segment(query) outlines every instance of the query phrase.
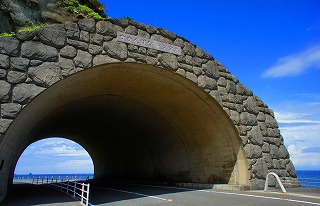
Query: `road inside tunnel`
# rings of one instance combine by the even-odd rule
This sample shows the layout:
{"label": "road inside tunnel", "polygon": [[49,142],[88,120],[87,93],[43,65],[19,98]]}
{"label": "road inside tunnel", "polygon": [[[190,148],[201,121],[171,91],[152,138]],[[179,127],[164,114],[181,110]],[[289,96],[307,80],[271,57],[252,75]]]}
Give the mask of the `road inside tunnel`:
{"label": "road inside tunnel", "polygon": [[191,81],[170,71],[150,65],[130,63],[115,63],[95,67],[80,72],[63,79],[44,91],[26,106],[12,124],[6,134],[5,139],[12,142],[9,161],[11,161],[10,178],[12,178],[15,166],[24,149],[32,143],[38,140],[54,136],[64,137],[76,142],[85,148],[92,158],[94,165],[94,176],[98,179],[136,181],[191,182],[241,184],[248,184],[248,175],[246,159],[239,135],[234,125],[222,108],[213,98]]}

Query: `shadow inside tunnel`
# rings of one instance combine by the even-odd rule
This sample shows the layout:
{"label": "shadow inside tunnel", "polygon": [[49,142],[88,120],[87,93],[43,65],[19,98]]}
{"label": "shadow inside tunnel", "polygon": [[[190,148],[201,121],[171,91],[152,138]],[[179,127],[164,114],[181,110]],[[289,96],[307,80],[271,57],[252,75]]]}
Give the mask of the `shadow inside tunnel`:
{"label": "shadow inside tunnel", "polygon": [[48,187],[43,186],[39,185],[35,185],[28,183],[19,183],[21,182],[13,184],[10,192],[1,204],[3,206],[20,206],[39,205],[43,204],[52,205],[79,205],[79,201],[76,200],[66,194]]}
{"label": "shadow inside tunnel", "polygon": [[123,183],[115,182],[98,182],[94,181],[90,183],[90,197],[89,202],[94,205],[106,204],[111,203],[118,203],[128,201],[132,201],[143,198],[150,198],[159,199],[167,201],[171,200],[160,197],[163,195],[173,194],[187,192],[191,192],[199,190],[203,190],[205,188],[185,187],[180,187],[176,185],[172,185],[156,184],[155,183],[149,184],[127,183],[121,182]]}

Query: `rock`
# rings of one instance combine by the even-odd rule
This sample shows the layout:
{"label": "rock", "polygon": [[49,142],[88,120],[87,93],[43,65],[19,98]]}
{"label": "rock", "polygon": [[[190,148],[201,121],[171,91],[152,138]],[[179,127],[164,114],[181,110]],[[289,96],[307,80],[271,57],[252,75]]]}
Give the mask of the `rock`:
{"label": "rock", "polygon": [[88,43],[80,41],[69,39],[67,41],[68,44],[78,49],[85,50],[89,49],[88,48]]}
{"label": "rock", "polygon": [[251,96],[249,96],[248,99],[243,102],[243,104],[247,112],[257,115],[259,114],[259,108],[256,101],[255,102],[255,98]]}
{"label": "rock", "polygon": [[279,149],[276,145],[270,144],[270,154],[273,159],[279,159]]}
{"label": "rock", "polygon": [[87,42],[89,42],[90,38],[90,36],[89,32],[85,31],[81,30],[83,31],[80,31],[80,41]]}
{"label": "rock", "polygon": [[61,25],[52,25],[50,26],[38,29],[36,32],[36,36],[40,39],[41,42],[47,45],[52,46],[56,48],[61,48],[66,45],[66,42],[67,38],[66,33],[64,29]]}
{"label": "rock", "polygon": [[98,34],[94,33],[92,34],[90,34],[90,43],[100,45],[104,44],[103,43],[104,38],[103,35]]}
{"label": "rock", "polygon": [[22,57],[25,57],[31,59],[35,59],[45,61],[57,61],[58,59],[58,52],[56,48],[46,45],[40,42],[39,42],[28,41],[23,43],[21,49]]}
{"label": "rock", "polygon": [[13,120],[5,119],[0,119],[0,133],[4,134],[6,132],[10,125]]}
{"label": "rock", "polygon": [[18,39],[22,41],[29,41],[33,39],[35,35],[35,31],[26,31],[24,32],[20,32],[16,33],[16,35],[17,39]]}
{"label": "rock", "polygon": [[80,37],[80,32],[79,28],[77,24],[73,22],[68,21],[63,25],[65,25],[66,33],[67,37],[74,39],[79,39]]}
{"label": "rock", "polygon": [[10,60],[10,62],[11,68],[16,70],[23,71],[27,71],[28,67],[30,63],[30,60],[25,58],[17,57],[12,57]]}
{"label": "rock", "polygon": [[131,25],[130,25],[125,29],[125,33],[133,35],[137,35],[138,33],[138,29],[135,27]]}
{"label": "rock", "polygon": [[290,157],[289,154],[289,153],[285,147],[286,146],[281,145],[279,148],[279,158],[284,159],[288,159]]}
{"label": "rock", "polygon": [[227,92],[232,94],[236,94],[237,90],[236,92],[236,84],[232,81],[228,80],[227,83],[227,87],[226,85]]}
{"label": "rock", "polygon": [[59,64],[62,70],[62,76],[68,76],[76,72],[76,69],[74,64],[72,60],[70,59],[60,58]]}
{"label": "rock", "polygon": [[275,118],[270,115],[266,115],[266,119],[265,124],[266,122],[267,127],[274,128],[278,128],[278,124]]}
{"label": "rock", "polygon": [[53,84],[61,79],[60,74],[61,76],[61,70],[58,63],[46,62],[45,62],[39,66],[29,68],[29,75],[30,77],[36,84],[37,85],[41,86],[46,87],[53,85]]}
{"label": "rock", "polygon": [[9,83],[14,84],[16,84],[24,82],[27,78],[27,76],[25,72],[13,71],[9,71],[7,75],[7,79]]}
{"label": "rock", "polygon": [[122,60],[125,60],[127,58],[128,54],[127,47],[125,43],[114,41],[110,41],[112,42],[105,42],[103,45],[103,47],[106,52],[110,57]]}
{"label": "rock", "polygon": [[265,159],[258,159],[254,165],[252,167],[252,171],[254,178],[263,179],[265,179],[267,174],[268,170],[267,166],[264,160]]}
{"label": "rock", "polygon": [[119,31],[124,30],[119,28],[121,27],[112,24],[111,22],[107,21],[98,21],[96,25],[97,33],[110,36],[115,37],[117,37],[117,31]]}
{"label": "rock", "polygon": [[81,30],[83,30],[87,31],[91,33],[95,32],[95,22],[96,24],[95,20],[90,18],[91,19],[81,19],[78,21],[78,25]]}
{"label": "rock", "polygon": [[60,56],[63,57],[70,58],[74,58],[77,54],[77,50],[73,47],[68,45],[64,47],[60,50]]}
{"label": "rock", "polygon": [[198,81],[197,76],[194,74],[190,72],[186,72],[186,78],[196,83],[197,85]]}
{"label": "rock", "polygon": [[257,125],[257,120],[255,115],[247,113],[248,112],[242,112],[240,115],[240,123],[244,125],[253,126]]}
{"label": "rock", "polygon": [[297,176],[297,174],[292,162],[291,160],[287,165],[286,168],[287,171],[291,177],[296,178]]}
{"label": "rock", "polygon": [[120,60],[112,58],[106,55],[98,55],[94,57],[93,60],[93,66],[103,65],[104,64],[113,63],[120,62]]}
{"label": "rock", "polygon": [[0,69],[0,79],[2,79],[6,77],[6,70],[2,69]]}
{"label": "rock", "polygon": [[0,102],[4,102],[8,101],[8,100],[10,97],[11,88],[11,84],[3,80],[0,80]]}
{"label": "rock", "polygon": [[80,50],[78,50],[77,55],[74,59],[74,64],[76,67],[87,68],[91,67],[92,65],[92,55],[90,53]]}
{"label": "rock", "polygon": [[237,86],[237,93],[241,95],[251,96],[252,95],[252,91],[250,91],[247,87],[240,83],[238,83]]}
{"label": "rock", "polygon": [[4,118],[15,118],[22,108],[23,107],[19,104],[15,103],[4,103],[6,104],[1,104],[1,117]]}
{"label": "rock", "polygon": [[203,88],[205,89],[216,90],[217,88],[217,84],[216,80],[211,78],[204,75],[200,75],[198,78],[198,85]]}
{"label": "rock", "polygon": [[184,42],[184,46],[183,49],[184,55],[188,55],[193,56],[195,55],[195,48],[192,44],[188,42]]}
{"label": "rock", "polygon": [[36,86],[37,85],[31,84],[22,83],[15,86],[13,90],[12,99],[14,103],[25,104],[29,103],[31,100],[44,90],[45,90],[45,88]]}
{"label": "rock", "polygon": [[161,28],[159,28],[159,33],[164,36],[164,37],[169,39],[173,41],[177,38],[177,35],[165,29]]}
{"label": "rock", "polygon": [[19,54],[20,47],[19,44],[19,40],[14,37],[4,37],[0,38],[0,53],[2,54],[6,54],[10,56],[18,56]]}
{"label": "rock", "polygon": [[4,69],[8,68],[10,64],[9,57],[9,56],[1,54],[0,55],[0,68],[4,68]]}
{"label": "rock", "polygon": [[[160,55],[159,60],[159,61],[163,67],[171,70],[176,71],[178,68],[178,63],[176,55],[167,53],[164,53]],[[195,82],[197,82],[197,78],[195,75]],[[191,78],[194,79],[194,77]]]}
{"label": "rock", "polygon": [[248,138],[250,141],[250,143],[257,145],[262,146],[264,142],[263,140],[263,136],[259,127],[257,126],[253,126],[251,130],[248,133]]}
{"label": "rock", "polygon": [[260,146],[255,145],[251,144],[246,144],[248,145],[245,145],[244,149],[246,152],[248,158],[253,159],[253,158],[257,159],[262,157],[262,150]]}
{"label": "rock", "polygon": [[103,50],[102,46],[95,45],[93,44],[89,44],[89,45],[88,49],[90,54],[94,55],[101,54]]}
{"label": "rock", "polygon": [[202,67],[203,71],[210,77],[215,78],[213,79],[218,79],[220,77],[219,72],[215,65],[214,61],[208,61],[208,63],[204,64]]}

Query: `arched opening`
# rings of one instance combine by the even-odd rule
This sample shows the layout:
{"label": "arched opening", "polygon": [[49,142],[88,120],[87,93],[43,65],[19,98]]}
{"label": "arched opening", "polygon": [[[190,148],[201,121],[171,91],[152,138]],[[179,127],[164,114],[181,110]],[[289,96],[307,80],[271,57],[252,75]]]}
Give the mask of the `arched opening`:
{"label": "arched opening", "polygon": [[90,156],[86,150],[80,145],[73,141],[63,138],[59,137],[53,137],[40,140],[35,142],[31,144],[24,150],[19,159],[15,168],[15,179],[18,180],[22,179],[38,177],[40,175],[44,175],[49,177],[54,176],[59,177],[60,175],[73,177],[82,175],[84,177],[90,176],[94,173],[94,169],[93,162]]}
{"label": "arched opening", "polygon": [[232,121],[216,101],[193,82],[168,70],[150,65],[131,63],[116,63],[98,66],[75,74],[58,82],[43,92],[27,105],[11,125],[7,132],[3,142],[7,143],[5,174],[11,174],[8,178],[12,178],[14,167],[21,153],[29,144],[43,138],[53,136],[64,136],[84,146],[91,156],[94,163],[95,178],[114,180],[190,182],[242,184],[248,184],[248,174],[246,158],[239,135]]}

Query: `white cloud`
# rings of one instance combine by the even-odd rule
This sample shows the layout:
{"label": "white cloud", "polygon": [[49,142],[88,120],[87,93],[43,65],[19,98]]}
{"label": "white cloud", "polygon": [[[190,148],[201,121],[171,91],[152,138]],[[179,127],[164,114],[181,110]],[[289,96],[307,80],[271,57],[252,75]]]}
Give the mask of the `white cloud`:
{"label": "white cloud", "polygon": [[298,103],[292,104],[287,103],[287,104],[278,107],[275,111],[275,115],[279,125],[281,133],[284,138],[285,145],[286,145],[291,157],[291,159],[297,169],[320,169],[320,146],[320,129],[319,104],[302,103]]}
{"label": "white cloud", "polygon": [[263,77],[273,77],[277,78],[279,77],[296,76],[311,68],[320,68],[320,45],[319,45],[312,47],[305,50],[304,51],[280,58],[277,63],[273,66],[267,69],[267,70],[263,75]]}

